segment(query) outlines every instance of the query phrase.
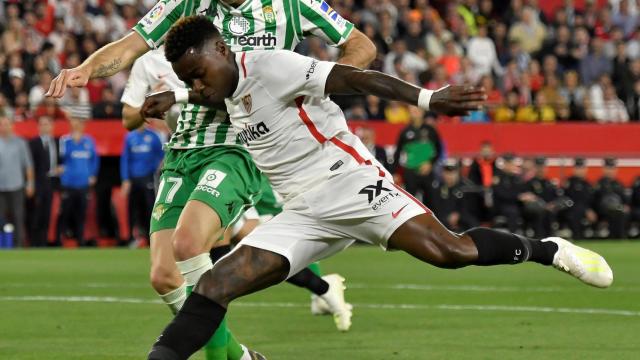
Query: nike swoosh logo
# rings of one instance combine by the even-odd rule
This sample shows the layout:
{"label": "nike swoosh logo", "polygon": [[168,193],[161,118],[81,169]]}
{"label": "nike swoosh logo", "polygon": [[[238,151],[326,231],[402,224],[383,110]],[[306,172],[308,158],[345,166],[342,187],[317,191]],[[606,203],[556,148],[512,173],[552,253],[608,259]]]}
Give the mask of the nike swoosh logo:
{"label": "nike swoosh logo", "polygon": [[391,214],[393,218],[397,218],[399,214],[403,211],[406,206],[408,206],[408,204],[406,204],[398,210],[394,212],[391,213],[393,214]]}

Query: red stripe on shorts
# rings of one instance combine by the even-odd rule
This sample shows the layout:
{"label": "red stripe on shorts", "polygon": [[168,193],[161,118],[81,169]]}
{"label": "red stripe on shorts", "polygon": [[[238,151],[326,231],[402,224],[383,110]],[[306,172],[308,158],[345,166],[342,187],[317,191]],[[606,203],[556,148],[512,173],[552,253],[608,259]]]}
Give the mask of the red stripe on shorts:
{"label": "red stripe on shorts", "polygon": [[396,184],[394,183],[393,185],[401,192],[407,196],[422,208],[426,211],[427,214],[432,214],[432,211],[414,197],[405,190]]}

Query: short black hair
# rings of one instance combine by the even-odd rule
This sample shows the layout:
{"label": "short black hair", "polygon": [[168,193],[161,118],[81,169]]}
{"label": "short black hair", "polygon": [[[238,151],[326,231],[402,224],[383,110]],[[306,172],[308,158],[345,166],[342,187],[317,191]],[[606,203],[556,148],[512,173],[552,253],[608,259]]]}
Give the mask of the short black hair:
{"label": "short black hair", "polygon": [[205,16],[199,15],[197,16],[191,16],[182,18],[175,23],[168,32],[165,42],[165,56],[168,62],[175,62],[190,48],[200,49],[206,40],[216,37],[220,35],[210,19]]}

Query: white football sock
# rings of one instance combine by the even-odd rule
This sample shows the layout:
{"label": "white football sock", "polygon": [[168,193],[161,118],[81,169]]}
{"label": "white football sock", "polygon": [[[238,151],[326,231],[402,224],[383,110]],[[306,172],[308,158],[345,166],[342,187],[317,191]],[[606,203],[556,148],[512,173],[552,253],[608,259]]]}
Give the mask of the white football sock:
{"label": "white football sock", "polygon": [[179,287],[165,294],[159,295],[165,304],[167,304],[170,309],[174,315],[180,310],[184,303],[186,299],[186,282],[183,282]]}
{"label": "white football sock", "polygon": [[176,263],[179,270],[185,280],[187,287],[191,286],[195,286],[202,275],[213,267],[213,264],[209,255],[209,253],[204,253],[191,258],[184,261],[180,261]]}

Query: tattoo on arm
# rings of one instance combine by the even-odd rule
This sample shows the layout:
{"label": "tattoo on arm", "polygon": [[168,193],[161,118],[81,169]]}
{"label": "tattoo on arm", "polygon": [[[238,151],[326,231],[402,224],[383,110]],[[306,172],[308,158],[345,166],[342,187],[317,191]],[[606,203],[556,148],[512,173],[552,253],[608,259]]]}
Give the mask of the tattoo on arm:
{"label": "tattoo on arm", "polygon": [[100,64],[96,69],[93,74],[94,77],[107,77],[112,75],[118,72],[123,61],[119,58],[115,58],[117,59],[113,59],[111,62],[104,64]]}

